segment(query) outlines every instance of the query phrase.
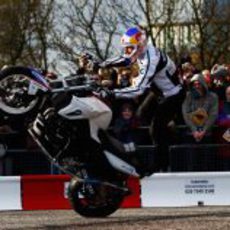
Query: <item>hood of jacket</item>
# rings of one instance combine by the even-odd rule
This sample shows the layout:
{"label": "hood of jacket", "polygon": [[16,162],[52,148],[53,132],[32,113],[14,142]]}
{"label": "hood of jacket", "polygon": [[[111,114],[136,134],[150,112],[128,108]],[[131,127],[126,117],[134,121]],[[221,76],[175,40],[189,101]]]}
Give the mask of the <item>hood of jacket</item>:
{"label": "hood of jacket", "polygon": [[190,83],[190,88],[191,92],[195,94],[196,89],[194,89],[193,85],[195,81],[198,81],[200,83],[204,90],[204,94],[206,95],[209,91],[208,86],[202,74],[200,73],[201,74],[196,74],[191,78]]}

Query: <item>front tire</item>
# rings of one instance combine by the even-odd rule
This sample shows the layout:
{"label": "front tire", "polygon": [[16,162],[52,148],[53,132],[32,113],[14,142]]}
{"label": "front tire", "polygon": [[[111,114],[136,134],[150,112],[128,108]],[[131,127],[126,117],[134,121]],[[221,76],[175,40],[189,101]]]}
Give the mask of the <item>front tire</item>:
{"label": "front tire", "polygon": [[[68,194],[69,200],[75,212],[76,212],[82,216],[87,217],[105,217],[113,213],[118,209],[119,209],[124,197],[120,192],[107,186],[97,185],[84,184],[80,182],[76,178],[72,178],[68,190]],[[94,190],[95,194],[88,195],[90,188]]]}
{"label": "front tire", "polygon": [[0,107],[3,112],[7,115],[21,116],[32,112],[39,102],[39,97],[36,95],[28,95],[28,91],[30,83],[30,79],[32,78],[31,73],[29,68],[23,67],[8,67],[0,72]]}

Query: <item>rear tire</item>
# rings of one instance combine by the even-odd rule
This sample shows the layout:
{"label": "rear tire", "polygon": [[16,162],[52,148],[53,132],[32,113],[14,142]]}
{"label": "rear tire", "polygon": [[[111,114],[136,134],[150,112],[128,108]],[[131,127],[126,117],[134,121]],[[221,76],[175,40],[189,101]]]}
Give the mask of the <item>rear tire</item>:
{"label": "rear tire", "polygon": [[[98,194],[90,198],[82,194],[87,188],[86,189],[87,186],[81,182],[74,178],[72,178],[68,189],[68,194],[69,200],[75,212],[76,212],[82,216],[87,217],[105,217],[113,213],[118,209],[119,209],[122,202],[125,196],[121,194],[117,191],[113,191],[116,190],[109,187],[101,186],[99,187],[101,188],[96,188]],[[101,199],[100,200],[100,195],[106,196],[105,200]],[[96,185],[90,185],[93,187]]]}

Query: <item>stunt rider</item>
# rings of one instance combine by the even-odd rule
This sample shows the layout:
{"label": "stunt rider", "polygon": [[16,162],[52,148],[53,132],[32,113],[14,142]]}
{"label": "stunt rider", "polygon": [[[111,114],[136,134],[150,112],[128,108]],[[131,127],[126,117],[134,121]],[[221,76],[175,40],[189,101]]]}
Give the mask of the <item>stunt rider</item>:
{"label": "stunt rider", "polygon": [[134,85],[120,89],[114,89],[113,92],[115,98],[122,99],[135,99],[147,92],[152,91],[157,97],[157,107],[151,109],[154,110],[154,115],[152,118],[151,127],[150,127],[154,143],[157,147],[157,151],[155,159],[155,167],[154,171],[167,171],[168,165],[168,148],[169,144],[168,135],[168,124],[180,110],[184,97],[184,91],[178,77],[176,67],[173,61],[169,57],[169,56],[159,49],[147,42],[147,36],[144,30],[138,27],[132,27],[127,30],[121,38],[121,45],[123,49],[123,52],[121,56],[116,58],[107,60],[100,64],[99,67],[105,68],[127,66],[137,62],[139,66],[139,74],[135,79]]}

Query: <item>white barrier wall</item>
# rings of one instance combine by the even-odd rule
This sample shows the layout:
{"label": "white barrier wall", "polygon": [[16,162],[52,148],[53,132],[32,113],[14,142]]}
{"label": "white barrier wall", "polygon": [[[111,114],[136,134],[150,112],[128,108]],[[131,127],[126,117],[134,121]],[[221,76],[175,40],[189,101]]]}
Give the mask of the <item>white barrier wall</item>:
{"label": "white barrier wall", "polygon": [[19,176],[11,177],[7,176],[0,176],[0,210],[20,210],[22,209],[21,194],[21,177]]}
{"label": "white barrier wall", "polygon": [[213,172],[189,173],[168,173],[156,174],[148,178],[143,179],[141,182],[141,193],[142,207],[175,207],[201,205],[230,205],[230,172]]}

